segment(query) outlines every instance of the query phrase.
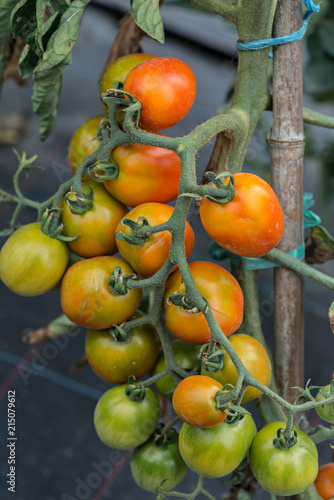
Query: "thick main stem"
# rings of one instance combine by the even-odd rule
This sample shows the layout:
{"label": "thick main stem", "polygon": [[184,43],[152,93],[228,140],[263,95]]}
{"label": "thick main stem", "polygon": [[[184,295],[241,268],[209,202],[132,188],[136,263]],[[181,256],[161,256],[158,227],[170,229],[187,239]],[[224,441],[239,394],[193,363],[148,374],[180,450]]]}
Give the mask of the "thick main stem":
{"label": "thick main stem", "polygon": [[[302,41],[276,47],[274,51],[273,96],[273,126],[269,142],[272,162],[272,182],[281,204],[284,214],[285,224],[284,235],[278,247],[284,251],[290,251],[300,246],[303,241],[303,166],[304,136],[303,132]],[[281,395],[291,403],[298,393],[290,387],[304,385],[304,321],[303,278],[285,267],[281,267],[274,270],[275,290],[275,351],[274,355],[277,381]],[[294,32],[300,28],[302,21],[302,3],[298,0],[278,0],[274,28],[274,36],[278,37]]]}

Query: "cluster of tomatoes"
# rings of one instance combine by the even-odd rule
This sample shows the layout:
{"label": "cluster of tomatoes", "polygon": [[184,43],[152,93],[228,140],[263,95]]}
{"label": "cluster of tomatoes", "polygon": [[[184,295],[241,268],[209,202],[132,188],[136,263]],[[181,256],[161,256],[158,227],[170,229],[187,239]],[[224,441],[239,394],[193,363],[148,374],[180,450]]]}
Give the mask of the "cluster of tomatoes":
{"label": "cluster of tomatoes", "polygon": [[[105,444],[120,451],[135,448],[131,462],[133,478],[144,490],[153,491],[163,483],[165,489],[171,489],[183,479],[188,467],[204,477],[222,477],[235,470],[248,455],[251,467],[260,484],[269,492],[281,495],[291,495],[301,492],[315,480],[318,469],[317,450],[310,438],[296,428],[297,444],[288,449],[280,449],[272,443],[285,422],[273,422],[257,433],[254,420],[247,414],[231,423],[217,406],[216,397],[228,384],[236,386],[238,373],[227,352],[219,345],[224,361],[223,366],[213,372],[199,365],[201,347],[211,340],[210,330],[203,314],[189,310],[167,300],[174,295],[187,293],[179,270],[174,269],[165,283],[164,315],[167,328],[175,338],[171,343],[176,364],[192,374],[177,385],[171,375],[159,376],[167,368],[157,332],[151,324],[141,324],[125,331],[123,322],[144,317],[139,308],[142,297],[141,287],[128,290],[111,288],[110,276],[119,284],[127,276],[150,277],[160,270],[168,259],[172,238],[169,231],[156,232],[137,246],[126,238],[131,234],[133,225],[144,220],[151,227],[170,220],[174,208],[165,204],[177,197],[181,170],[180,159],[173,150],[139,144],[117,146],[110,155],[119,170],[115,179],[100,183],[85,178],[84,182],[93,195],[93,207],[82,214],[74,213],[64,197],[60,204],[64,236],[75,239],[64,243],[41,231],[39,222],[20,227],[7,241],[0,252],[0,275],[3,282],[16,293],[28,296],[37,295],[50,290],[61,280],[61,305],[66,316],[75,323],[88,329],[86,340],[86,354],[91,367],[103,379],[116,385],[102,396],[95,409],[94,424],[98,435]],[[233,200],[224,205],[205,199],[201,202],[200,215],[205,229],[214,241],[236,254],[248,257],[261,257],[278,244],[283,232],[283,214],[275,194],[268,184],[254,174],[239,173],[233,177],[236,194]],[[144,54],[122,57],[109,67],[101,81],[101,93],[107,92],[116,80],[142,104],[139,126],[155,133],[179,122],[188,112],[195,98],[196,82],[192,70],[181,60]],[[246,368],[255,379],[268,387],[271,377],[271,364],[266,351],[260,343],[249,335],[234,334],[241,324],[243,316],[243,293],[236,279],[219,265],[208,262],[191,262],[189,268],[198,290],[207,302],[219,326],[227,337]],[[100,115],[87,121],[75,133],[69,146],[69,163],[74,173],[84,159],[98,148],[97,130],[106,115]],[[158,397],[152,389],[134,382],[154,369],[156,390],[164,397],[172,400],[175,411],[184,422],[179,437],[175,429],[164,433],[158,425],[160,411]],[[185,256],[190,257],[194,244],[194,232],[187,221],[184,236]],[[256,398],[262,393],[254,387],[246,387],[241,404]],[[67,268],[69,248],[79,261]],[[123,237],[116,240],[115,232]],[[122,258],[113,256],[118,251]]]}

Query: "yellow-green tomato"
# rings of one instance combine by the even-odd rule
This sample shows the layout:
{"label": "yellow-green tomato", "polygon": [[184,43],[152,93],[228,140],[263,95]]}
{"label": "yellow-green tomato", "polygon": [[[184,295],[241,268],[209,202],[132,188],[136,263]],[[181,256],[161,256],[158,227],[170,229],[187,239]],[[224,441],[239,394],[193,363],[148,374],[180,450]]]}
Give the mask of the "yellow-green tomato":
{"label": "yellow-green tomato", "polygon": [[[267,352],[260,342],[249,335],[241,334],[234,334],[228,338],[242,362],[251,375],[259,382],[268,387],[271,379],[271,364]],[[236,385],[238,378],[238,373],[233,362],[225,350],[221,346],[221,349],[224,353],[224,363],[223,368],[212,372],[207,372],[203,367],[201,373],[215,379],[223,385],[227,384]],[[242,404],[259,397],[263,392],[251,386],[248,386],[242,399]]]}
{"label": "yellow-green tomato", "polygon": [[40,223],[31,223],[21,227],[12,234],[2,247],[0,254],[0,277],[3,282],[9,289],[22,296],[34,296],[42,294],[52,289],[60,280],[66,268],[68,260],[68,249],[65,243],[45,235],[40,229]]}
{"label": "yellow-green tomato", "polygon": [[[159,354],[160,348],[160,342],[155,328],[149,324],[145,324],[131,329],[126,340],[115,340],[111,335],[110,330],[88,330],[85,343],[86,354],[90,365],[96,374],[106,381],[113,383],[125,383],[131,375],[138,379],[150,371],[153,367]],[[132,319],[142,317],[143,313],[137,311]]]}
{"label": "yellow-green tomato", "polygon": [[141,402],[133,401],[125,394],[126,385],[120,385],[110,389],[102,395],[97,404],[94,413],[94,423],[95,429],[101,441],[112,448],[119,450],[128,450],[132,448],[137,447],[146,442],[153,433],[158,422],[160,410],[158,398],[151,388],[146,389],[145,397]]}
{"label": "yellow-green tomato", "polygon": [[165,444],[159,444],[153,437],[134,451],[131,460],[131,472],[134,479],[138,486],[144,490],[151,492],[155,492],[162,482],[164,490],[171,490],[182,481],[188,469],[180,454],[178,443],[178,435],[175,431],[174,437]]}
{"label": "yellow-green tomato", "polygon": [[281,421],[276,421],[267,425],[260,430],[255,437],[250,449],[249,456],[249,462],[253,473],[260,485],[267,491],[275,495],[287,496],[299,494],[309,487],[313,483],[317,476],[318,470],[318,454],[317,449],[310,437],[295,427],[294,428],[297,434],[297,441],[295,445],[287,449],[281,449],[275,446],[273,442],[277,435],[278,429],[286,427],[286,423]]}
{"label": "yellow-green tomato", "polygon": [[250,415],[246,415],[235,424],[228,424],[225,419],[222,423],[210,428],[201,428],[193,427],[186,423],[183,424],[180,432],[179,445],[181,455],[188,467],[198,474],[210,478],[219,478],[227,475],[237,468],[241,462],[246,456],[256,432],[255,422]]}
{"label": "yellow-green tomato", "polygon": [[[200,361],[199,357],[201,346],[183,342],[177,339],[171,341],[171,345],[175,360],[178,365],[185,370],[190,372],[190,371],[198,369],[200,366]],[[156,382],[155,385],[160,394],[171,400],[176,384],[172,376],[171,375],[167,375]],[[164,371],[166,368],[165,358],[162,352],[154,369],[154,376]]]}
{"label": "yellow-green tomato", "polygon": [[82,214],[73,214],[63,198],[60,207],[62,209],[61,218],[64,228],[64,235],[72,237],[77,236],[77,238],[68,242],[69,248],[78,255],[88,258],[105,255],[111,255],[117,252],[117,248],[115,236],[115,232],[119,222],[128,212],[127,208],[117,200],[110,195],[101,184],[93,181],[86,182],[91,188],[93,192],[93,207],[89,210]]}
{"label": "yellow-green tomato", "polygon": [[98,115],[84,122],[75,132],[70,141],[68,155],[68,159],[71,170],[75,173],[84,159],[97,150],[100,144],[100,141],[97,137],[97,132],[99,125],[105,116],[106,115]]}
{"label": "yellow-green tomato", "polygon": [[[334,424],[334,402],[322,406],[316,407],[316,411],[321,418],[323,420],[330,423]],[[330,384],[326,385],[327,386],[320,388],[329,396],[330,394]],[[316,396],[316,401],[320,401],[325,400],[324,403],[326,401],[323,395],[319,392],[318,392]]]}

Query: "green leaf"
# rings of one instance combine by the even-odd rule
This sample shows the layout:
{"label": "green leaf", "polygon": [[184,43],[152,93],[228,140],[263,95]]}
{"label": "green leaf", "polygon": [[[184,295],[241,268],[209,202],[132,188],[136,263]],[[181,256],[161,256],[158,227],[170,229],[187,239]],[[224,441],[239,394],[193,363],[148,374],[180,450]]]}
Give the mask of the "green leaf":
{"label": "green leaf", "polygon": [[52,33],[48,40],[46,48],[41,61],[35,69],[35,75],[32,98],[34,111],[37,113],[40,123],[40,134],[41,140],[45,140],[53,130],[56,120],[62,81],[63,70],[65,66],[71,63],[73,47],[75,47],[79,34],[80,22],[83,14],[84,8],[89,2],[89,0],[74,0],[62,15],[57,30]]}
{"label": "green leaf", "polygon": [[68,334],[73,332],[79,328],[79,326],[74,323],[67,318],[63,313],[61,316],[50,322],[49,327],[51,332],[56,336],[61,335]]}
{"label": "green leaf", "polygon": [[22,77],[25,78],[29,77],[42,57],[43,51],[42,37],[43,21],[45,10],[45,2],[42,0],[21,0],[16,6],[12,14],[12,28],[13,36],[16,37],[20,36],[26,41],[27,45],[21,55],[19,63],[19,70]]}
{"label": "green leaf", "polygon": [[45,10],[45,4],[44,0],[36,0],[36,34],[35,38],[36,44],[39,48],[42,52],[43,50],[42,38],[43,26],[43,22]]}
{"label": "green leaf", "polygon": [[164,43],[164,30],[160,12],[159,4],[159,0],[133,0],[131,7],[131,13],[133,17],[136,24],[152,38],[156,40],[161,43]]}
{"label": "green leaf", "polygon": [[42,48],[39,43],[41,40],[43,19],[45,8],[45,3],[41,0],[20,0],[14,9],[12,15],[12,28],[13,36],[16,37],[21,36],[35,52],[41,54]]}
{"label": "green leaf", "polygon": [[37,55],[34,51],[30,50],[30,49],[29,45],[26,45],[23,50],[20,57],[19,62],[19,71],[22,77],[23,78],[27,78],[32,74],[40,59],[39,55]]}
{"label": "green leaf", "polygon": [[5,68],[7,51],[9,35],[10,35],[10,29],[11,13],[17,2],[16,0],[1,0],[0,7],[0,88],[3,80],[3,73]]}
{"label": "green leaf", "polygon": [[64,66],[39,74],[37,74],[34,80],[32,102],[33,102],[33,109],[39,118],[40,126],[40,134],[41,140],[45,140],[50,134],[54,127],[56,120],[59,101],[62,83],[62,78]]}

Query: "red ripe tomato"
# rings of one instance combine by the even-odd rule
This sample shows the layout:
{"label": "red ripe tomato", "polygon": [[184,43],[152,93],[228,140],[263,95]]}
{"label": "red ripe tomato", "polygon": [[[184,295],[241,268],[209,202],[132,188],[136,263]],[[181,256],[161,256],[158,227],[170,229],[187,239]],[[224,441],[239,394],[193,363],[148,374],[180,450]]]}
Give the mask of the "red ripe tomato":
{"label": "red ripe tomato", "polygon": [[92,118],[83,123],[76,131],[72,137],[69,145],[68,158],[69,164],[74,174],[75,173],[84,159],[97,150],[100,144],[100,141],[97,137],[97,133],[98,127],[105,115],[99,115]]}
{"label": "red ripe tomato", "polygon": [[172,402],[176,414],[185,422],[194,427],[207,428],[217,425],[223,421],[227,415],[218,409],[216,404],[215,397],[216,393],[224,388],[222,385],[211,378],[201,375],[193,375],[185,378],[178,384],[173,394]]}
{"label": "red ripe tomato", "polygon": [[175,125],[185,117],[191,108],[195,98],[196,92],[196,80],[193,72],[189,66],[179,59],[167,57],[160,57],[140,64],[130,71],[124,82],[124,90],[134,96],[142,105],[139,124],[142,127],[149,130],[161,130]]}
{"label": "red ripe tomato", "polygon": [[87,182],[93,191],[93,208],[82,214],[73,214],[63,198],[60,208],[62,208],[61,219],[64,226],[64,235],[72,237],[78,235],[76,239],[68,242],[68,245],[73,252],[83,257],[90,257],[114,254],[117,250],[115,235],[114,233],[119,222],[127,213],[127,208],[118,201],[109,195],[102,185],[92,181]]}
{"label": "red ripe tomato", "polygon": [[261,177],[248,173],[239,173],[234,175],[236,195],[234,199],[224,205],[212,202],[207,199],[202,199],[200,207],[200,215],[202,223],[206,231],[213,240],[224,248],[238,255],[246,257],[260,257],[266,254],[278,244],[283,234],[284,224],[282,209],[274,191]]}
{"label": "red ripe tomato", "polygon": [[[157,272],[164,264],[168,258],[172,237],[169,231],[162,232],[153,234],[149,239],[139,246],[132,245],[122,240],[116,239],[118,249],[123,257],[140,276],[150,276]],[[139,217],[145,217],[151,226],[160,224],[168,221],[173,212],[173,207],[158,203],[148,203],[137,206],[129,212],[125,217],[136,222]],[[186,221],[185,238],[185,251],[187,259],[190,255],[194,245],[194,233],[189,223]],[[122,226],[122,221],[117,225],[117,230],[126,235],[132,232],[128,225]]]}
{"label": "red ripe tomato", "polygon": [[[86,337],[85,350],[90,365],[96,374],[106,381],[113,383],[126,383],[131,375],[136,378],[140,378],[152,369],[157,359],[160,349],[160,344],[158,335],[153,325],[145,324],[131,329],[128,337],[124,340],[115,340],[111,335],[110,330],[88,330]],[[145,315],[138,310],[131,319],[141,317]]]}
{"label": "red ripe tomato", "polygon": [[[238,329],[242,321],[243,315],[243,296],[242,291],[237,281],[228,271],[216,264],[208,262],[193,262],[188,265],[196,285],[200,293],[208,302],[211,308],[212,312],[224,334],[228,336]],[[186,311],[180,306],[176,306],[173,304],[167,304],[167,299],[175,292],[185,293],[186,289],[179,271],[175,271],[169,278],[166,284],[165,299],[165,319],[168,328],[173,335],[183,341],[198,344],[203,344],[209,342],[211,337],[210,330],[204,316],[201,312],[195,313],[190,313]]]}
{"label": "red ripe tomato", "polygon": [[[130,54],[119,58],[110,65],[106,70],[102,77],[100,84],[100,94],[105,93],[113,87],[114,82],[118,81],[124,84],[124,82],[128,74],[135,66],[148,60],[156,58],[157,56],[149,54],[137,53],[139,54]],[[102,106],[105,111],[107,111],[107,106],[102,102]]]}
{"label": "red ripe tomato", "polygon": [[68,249],[65,243],[44,234],[40,228],[40,223],[30,223],[19,228],[10,236],[3,246],[0,253],[0,277],[4,284],[11,290],[17,294],[24,296],[36,296],[44,293],[52,289],[60,280],[66,268],[68,260]]}
{"label": "red ripe tomato", "polygon": [[325,500],[329,500],[334,497],[334,462],[320,466],[318,474],[314,482],[318,495]]}
{"label": "red ripe tomato", "polygon": [[111,156],[120,170],[116,179],[104,183],[105,187],[109,193],[125,205],[132,207],[149,202],[157,202],[164,203],[175,199],[178,195],[178,188],[181,170],[180,158],[175,152],[164,148],[135,144],[131,144],[124,146],[118,146],[112,151]]}
{"label": "red ripe tomato", "polygon": [[[268,387],[271,379],[271,364],[267,352],[260,342],[248,335],[242,334],[235,334],[230,337],[229,340],[245,367],[256,380]],[[233,362],[225,350],[221,346],[221,349],[224,353],[224,364],[222,368],[213,372],[206,372],[202,367],[202,373],[218,381],[223,385],[228,384],[236,385],[238,378],[238,373]],[[258,397],[263,393],[254,387],[248,386],[242,399],[243,404]]]}
{"label": "red ripe tomato", "polygon": [[71,266],[64,275],[61,285],[61,304],[64,314],[72,321],[78,325],[94,329],[104,329],[109,328],[113,325],[121,323],[130,317],[138,307],[141,299],[142,291],[139,289],[129,290],[126,295],[113,295],[110,290],[108,280],[115,266],[120,266],[123,273],[129,275],[133,273],[132,268],[125,262],[121,259],[114,257],[104,256],[89,259],[81,261]]}

